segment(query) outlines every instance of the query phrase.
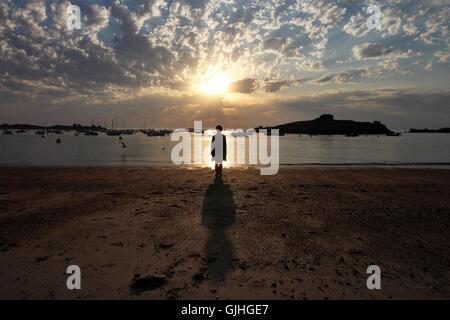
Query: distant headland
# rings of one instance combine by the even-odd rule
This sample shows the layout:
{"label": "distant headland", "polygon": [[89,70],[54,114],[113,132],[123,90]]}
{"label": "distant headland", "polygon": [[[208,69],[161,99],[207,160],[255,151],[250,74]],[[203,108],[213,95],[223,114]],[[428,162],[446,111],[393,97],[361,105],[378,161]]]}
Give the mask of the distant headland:
{"label": "distant headland", "polygon": [[426,128],[424,129],[410,129],[409,132],[412,133],[450,133],[450,128],[446,127],[447,128],[435,129],[437,130],[431,129]]}
{"label": "distant headland", "polygon": [[26,124],[7,124],[5,123],[0,125],[0,130],[49,130],[72,131],[91,131],[106,132],[108,129],[104,127],[95,125],[85,126],[80,124],[66,125],[59,125],[45,126]]}
{"label": "distant headland", "polygon": [[[368,122],[360,122],[349,120],[335,120],[333,115],[329,114],[323,114],[317,119],[306,121],[298,121],[267,128],[270,129],[278,129],[281,135],[288,134],[298,134],[321,135],[344,135],[348,136],[367,135],[390,135],[395,136],[400,134],[394,132],[387,128],[385,125],[378,121]],[[266,129],[262,127],[256,129]]]}

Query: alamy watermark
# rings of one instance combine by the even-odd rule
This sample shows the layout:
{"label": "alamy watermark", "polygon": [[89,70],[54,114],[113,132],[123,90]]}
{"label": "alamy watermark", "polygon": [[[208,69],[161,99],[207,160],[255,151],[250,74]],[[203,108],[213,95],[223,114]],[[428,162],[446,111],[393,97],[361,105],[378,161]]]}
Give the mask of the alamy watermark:
{"label": "alamy watermark", "polygon": [[377,265],[370,265],[367,269],[366,273],[371,275],[367,279],[366,283],[367,287],[370,291],[375,289],[380,290],[381,288],[381,270],[379,266]]}
{"label": "alamy watermark", "polygon": [[80,30],[81,28],[81,10],[79,6],[75,5],[69,5],[67,9],[67,16],[66,25],[69,30]]}
{"label": "alamy watermark", "polygon": [[[375,30],[375,29],[380,31],[382,28],[382,13],[380,7],[376,4],[369,4],[366,11],[369,16],[366,23],[369,30]],[[67,9],[67,16],[66,25],[69,30],[80,30],[82,26],[81,25],[81,8],[77,5],[70,4]]]}
{"label": "alamy watermark", "polygon": [[381,10],[379,6],[374,4],[370,4],[367,9],[367,13],[371,15],[369,17],[367,20],[367,26],[369,30],[373,30],[375,29],[380,31],[382,28],[382,15]]}
{"label": "alamy watermark", "polygon": [[[236,131],[243,133],[227,141],[228,159],[230,164],[245,165],[261,165],[260,169],[261,175],[276,175],[279,170],[279,130],[273,129],[269,131],[265,129],[261,129],[257,132],[253,129],[249,129],[245,131],[241,130]],[[173,147],[171,154],[171,160],[176,165],[187,164],[200,165],[212,159],[211,150],[223,150],[221,138],[207,147],[203,148],[203,132],[202,121],[194,121],[194,131],[192,134],[186,129],[176,129],[171,135],[171,141],[179,143]],[[235,153],[235,144],[237,148]],[[248,153],[248,160],[246,156]],[[270,153],[268,152],[270,147]]]}
{"label": "alamy watermark", "polygon": [[68,290],[81,290],[81,270],[79,266],[75,265],[71,265],[66,269],[66,274],[67,274],[71,275],[67,278],[66,283],[66,285]]}

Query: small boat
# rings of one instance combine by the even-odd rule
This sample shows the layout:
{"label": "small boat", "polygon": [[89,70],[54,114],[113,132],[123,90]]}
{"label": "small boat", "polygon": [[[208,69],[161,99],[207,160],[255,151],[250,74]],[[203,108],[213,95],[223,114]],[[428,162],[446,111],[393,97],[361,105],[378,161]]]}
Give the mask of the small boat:
{"label": "small boat", "polygon": [[345,137],[357,137],[360,135],[356,133],[350,133],[345,135],[347,136]]}
{"label": "small boat", "polygon": [[13,135],[13,132],[9,130],[4,130],[3,133],[3,135]]}
{"label": "small boat", "polygon": [[39,130],[35,132],[36,135],[40,135],[44,136],[45,135],[45,131],[43,130]]}
{"label": "small boat", "polygon": [[157,130],[151,129],[146,132],[146,133],[148,137],[163,137],[167,135],[168,135],[168,131],[164,130]]}
{"label": "small boat", "polygon": [[53,134],[60,135],[64,133],[60,130],[48,130],[49,135],[50,134]]}
{"label": "small boat", "polygon": [[122,133],[122,131],[116,130],[109,130],[108,132],[107,130],[107,135],[110,136],[120,136]]}
{"label": "small boat", "polygon": [[26,133],[26,130],[22,129],[14,131],[19,134],[24,133]]}
{"label": "small boat", "polygon": [[98,136],[98,132],[92,131],[87,131],[83,134],[86,136]]}
{"label": "small boat", "polygon": [[401,133],[393,132],[385,134],[388,136],[393,136],[397,137],[403,135]]}

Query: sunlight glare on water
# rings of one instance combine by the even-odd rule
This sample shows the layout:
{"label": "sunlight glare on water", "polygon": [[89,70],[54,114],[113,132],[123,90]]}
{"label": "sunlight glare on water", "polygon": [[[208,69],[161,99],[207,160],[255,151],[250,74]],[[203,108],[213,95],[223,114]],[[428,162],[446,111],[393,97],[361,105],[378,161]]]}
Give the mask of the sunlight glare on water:
{"label": "sunlight glare on water", "polygon": [[[171,141],[169,137],[150,137],[139,133],[123,137],[123,140],[103,134],[96,136],[75,136],[73,132],[43,138],[31,132],[9,136],[0,135],[0,166],[165,166],[172,166],[171,152],[176,143]],[[450,134],[431,134],[405,134],[401,137],[373,136],[348,137],[342,136],[327,136],[289,135],[280,137],[280,165],[318,164],[417,164],[450,163]],[[243,166],[248,165],[248,151],[242,149],[248,149],[248,138],[244,146],[240,146],[238,151],[235,137],[227,135],[228,149],[228,161],[224,162],[224,167]],[[206,156],[198,165],[189,165],[193,167],[206,167],[213,168],[214,164],[210,155],[211,136],[205,135],[202,140]],[[231,145],[234,145],[234,158],[238,153],[245,154],[246,164],[236,164],[233,160]],[[122,148],[121,142],[125,143],[128,148]],[[61,144],[56,143],[57,138],[61,139]]]}

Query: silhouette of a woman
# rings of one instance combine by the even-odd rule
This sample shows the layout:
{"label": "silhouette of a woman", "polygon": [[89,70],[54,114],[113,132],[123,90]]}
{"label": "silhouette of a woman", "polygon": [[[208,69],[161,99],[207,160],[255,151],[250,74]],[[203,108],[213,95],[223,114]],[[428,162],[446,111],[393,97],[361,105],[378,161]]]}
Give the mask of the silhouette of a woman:
{"label": "silhouette of a woman", "polygon": [[223,161],[226,161],[227,153],[227,148],[226,137],[222,134],[223,128],[220,124],[216,126],[217,133],[212,137],[211,154],[215,163],[215,178],[222,178]]}

